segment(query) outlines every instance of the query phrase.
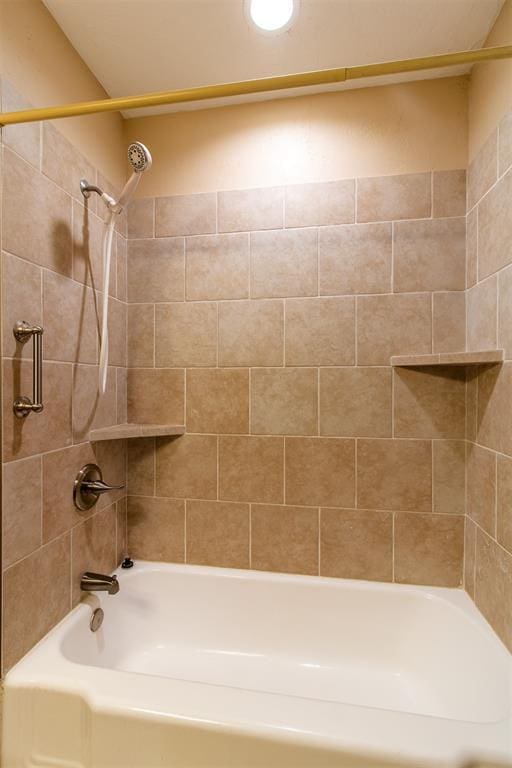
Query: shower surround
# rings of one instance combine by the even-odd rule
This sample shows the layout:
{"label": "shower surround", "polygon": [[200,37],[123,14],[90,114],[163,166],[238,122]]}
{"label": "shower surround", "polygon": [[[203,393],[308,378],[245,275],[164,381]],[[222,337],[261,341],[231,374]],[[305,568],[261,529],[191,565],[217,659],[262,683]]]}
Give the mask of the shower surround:
{"label": "shower surround", "polygon": [[[112,571],[125,552],[126,524],[126,492],[109,492],[87,513],[78,513],[72,502],[72,482],[80,467],[91,461],[101,465],[105,479],[115,484],[126,483],[126,442],[89,443],[89,429],[126,421],[126,217],[119,222],[111,276],[111,364],[106,395],[98,398],[98,320],[100,307],[102,211],[93,199],[86,208],[78,184],[83,176],[112,191],[112,186],[52,125],[30,124],[2,129],[2,204],[3,450],[3,491],[3,667],[4,673],[77,604],[80,598],[79,575],[84,570]],[[20,319],[43,325],[43,412],[20,420],[13,415],[12,403],[16,396],[31,393],[31,343],[21,347],[15,340],[11,328]],[[19,109],[28,106],[7,80],[2,80],[2,110]]]}
{"label": "shower surround", "polygon": [[465,350],[465,171],[459,170],[249,190],[135,200],[128,213],[128,420],[187,424],[185,437],[136,440],[128,446],[128,547],[135,558],[341,577],[449,586],[462,585],[465,499],[465,369],[406,370],[390,368],[391,355]]}
{"label": "shower surround", "polygon": [[[126,492],[104,496],[89,518],[78,516],[70,501],[70,484],[81,465],[95,459],[113,484],[128,481],[128,548],[134,558],[440,586],[464,586],[507,646],[511,649],[512,547],[510,532],[512,446],[508,442],[510,367],[511,172],[512,118],[508,114],[468,170],[467,208],[465,170],[439,171],[270,188],[139,199],[120,222],[112,271],[111,367],[107,394],[97,399],[98,324],[102,209],[94,199],[85,208],[77,183],[84,176],[110,190],[112,186],[53,125],[28,125],[4,129],[2,170],[3,348],[3,670],[7,670],[79,601],[78,576],[83,569],[110,571],[125,551]],[[44,325],[44,413],[19,422],[11,412],[14,394],[30,392],[30,349],[17,349],[10,329],[21,317]],[[504,348],[507,362],[491,368],[391,369],[391,355]],[[186,424],[184,437],[89,443],[88,431],[128,421]],[[5,79],[1,87],[4,110],[25,106],[23,99]]]}

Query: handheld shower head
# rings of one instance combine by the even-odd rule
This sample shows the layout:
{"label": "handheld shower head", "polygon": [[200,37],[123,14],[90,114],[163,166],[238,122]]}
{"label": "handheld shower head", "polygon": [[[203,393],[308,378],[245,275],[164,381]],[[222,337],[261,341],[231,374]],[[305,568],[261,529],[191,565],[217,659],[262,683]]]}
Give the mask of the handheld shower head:
{"label": "handheld shower head", "polygon": [[140,142],[134,142],[128,146],[128,159],[135,172],[139,173],[149,169],[152,164],[152,158],[150,153],[146,146]]}
{"label": "handheld shower head", "polygon": [[119,214],[130,200],[140,180],[142,173],[150,168],[152,164],[152,159],[151,154],[145,145],[140,142],[134,142],[128,146],[128,159],[133,169],[132,175],[126,184],[117,201],[114,201],[110,206],[111,210]]}

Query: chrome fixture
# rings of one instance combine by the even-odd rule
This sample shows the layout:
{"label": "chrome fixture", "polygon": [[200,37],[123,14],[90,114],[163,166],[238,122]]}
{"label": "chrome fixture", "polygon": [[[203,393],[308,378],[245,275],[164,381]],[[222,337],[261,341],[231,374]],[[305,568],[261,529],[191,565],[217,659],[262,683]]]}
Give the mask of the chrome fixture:
{"label": "chrome fixture", "polygon": [[100,608],[96,608],[93,612],[91,617],[90,624],[90,630],[93,632],[97,632],[101,626],[103,622],[104,616],[104,611]]}
{"label": "chrome fixture", "polygon": [[89,572],[84,572],[81,576],[80,585],[81,591],[92,592],[105,591],[110,595],[116,595],[119,591],[119,583],[116,576],[111,576]]}
{"label": "chrome fixture", "polygon": [[14,336],[19,343],[24,344],[32,337],[33,341],[33,393],[32,402],[28,397],[20,396],[13,402],[13,408],[15,415],[19,418],[23,418],[27,416],[32,412],[39,413],[43,410],[42,395],[42,362],[43,358],[42,349],[42,342],[43,328],[38,325],[31,325],[25,321],[19,321],[14,325],[13,332]]}
{"label": "chrome fixture", "polygon": [[83,511],[89,509],[95,505],[100,495],[113,490],[120,490],[124,488],[124,485],[109,485],[103,481],[102,473],[98,465],[91,463],[82,467],[75,478],[73,492],[73,500],[75,505],[78,509]]}

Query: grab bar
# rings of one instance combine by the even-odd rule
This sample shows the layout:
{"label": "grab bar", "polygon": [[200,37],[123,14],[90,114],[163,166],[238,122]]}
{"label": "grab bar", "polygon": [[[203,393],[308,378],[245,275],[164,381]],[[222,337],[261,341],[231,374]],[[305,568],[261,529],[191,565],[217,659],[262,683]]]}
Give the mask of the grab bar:
{"label": "grab bar", "polygon": [[13,328],[13,333],[16,340],[22,344],[26,343],[31,336],[33,339],[33,395],[32,402],[28,397],[20,396],[13,402],[13,408],[15,415],[19,418],[23,418],[29,415],[30,412],[40,413],[44,408],[42,400],[42,363],[43,359],[42,344],[43,327],[36,325],[31,325],[24,321],[18,321]]}

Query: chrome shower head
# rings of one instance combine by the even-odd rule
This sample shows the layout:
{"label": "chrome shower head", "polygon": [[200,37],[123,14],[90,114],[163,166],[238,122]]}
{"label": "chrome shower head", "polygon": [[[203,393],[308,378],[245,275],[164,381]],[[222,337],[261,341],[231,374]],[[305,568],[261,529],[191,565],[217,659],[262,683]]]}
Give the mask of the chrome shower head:
{"label": "chrome shower head", "polygon": [[150,153],[146,146],[140,142],[134,142],[128,146],[128,159],[133,168],[136,173],[140,173],[149,169],[152,164],[152,158]]}

